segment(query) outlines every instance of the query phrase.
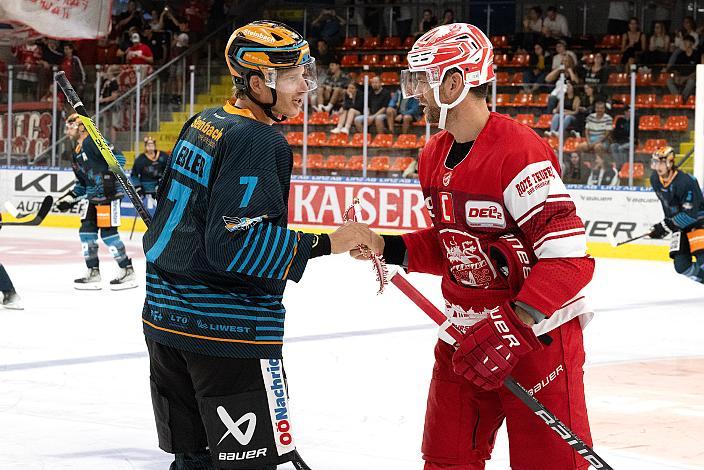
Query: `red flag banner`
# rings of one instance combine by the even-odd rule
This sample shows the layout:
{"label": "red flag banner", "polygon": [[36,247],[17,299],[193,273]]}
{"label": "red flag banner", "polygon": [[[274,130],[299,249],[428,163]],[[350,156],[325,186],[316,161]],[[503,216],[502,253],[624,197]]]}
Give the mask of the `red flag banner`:
{"label": "red flag banner", "polygon": [[112,0],[14,0],[0,2],[0,22],[12,22],[26,25],[43,35],[59,39],[71,40],[76,39],[92,39],[106,36],[109,32],[111,17],[111,6]]}

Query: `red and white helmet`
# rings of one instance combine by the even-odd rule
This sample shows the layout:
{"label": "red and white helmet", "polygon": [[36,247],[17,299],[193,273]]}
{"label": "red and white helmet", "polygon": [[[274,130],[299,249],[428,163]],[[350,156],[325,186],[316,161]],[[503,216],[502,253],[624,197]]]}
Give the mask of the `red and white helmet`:
{"label": "red and white helmet", "polygon": [[[444,127],[447,110],[455,106],[465,98],[470,88],[492,81],[495,77],[493,66],[493,48],[488,38],[479,28],[467,23],[454,23],[436,27],[419,38],[413,46],[407,57],[409,68],[401,72],[401,87],[404,97],[418,97],[433,87],[435,99],[441,109],[440,128]],[[439,87],[447,72],[456,68],[463,74],[465,87],[460,97],[452,103],[446,104],[440,102]]]}

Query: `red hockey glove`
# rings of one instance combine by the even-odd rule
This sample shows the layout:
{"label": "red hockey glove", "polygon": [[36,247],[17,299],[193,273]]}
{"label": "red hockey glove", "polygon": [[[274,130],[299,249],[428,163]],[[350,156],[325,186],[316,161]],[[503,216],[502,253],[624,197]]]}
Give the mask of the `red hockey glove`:
{"label": "red hockey glove", "polygon": [[542,349],[542,345],[531,329],[519,319],[509,301],[491,311],[487,318],[470,327],[453,356],[453,365],[455,373],[463,376],[478,387],[488,390],[500,387],[505,379],[516,365],[521,357],[532,351]]}
{"label": "red hockey glove", "polygon": [[506,278],[510,292],[510,299],[516,297],[536,260],[532,249],[528,248],[525,242],[520,238],[512,234],[507,234],[502,236],[489,246],[489,253],[493,263],[500,275]]}

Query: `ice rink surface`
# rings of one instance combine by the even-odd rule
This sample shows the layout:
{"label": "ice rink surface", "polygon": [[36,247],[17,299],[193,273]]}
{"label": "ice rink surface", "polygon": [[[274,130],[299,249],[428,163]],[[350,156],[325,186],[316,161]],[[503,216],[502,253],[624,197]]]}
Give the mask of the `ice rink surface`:
{"label": "ice rink surface", "polygon": [[[85,271],[76,230],[6,227],[0,233],[0,261],[5,265],[25,303],[25,311],[0,310],[0,469],[24,470],[37,469],[167,469],[171,458],[158,449],[148,386],[148,361],[141,328],[144,261],[139,240],[126,243],[142,280],[140,288],[122,292],[73,290],[72,280]],[[291,284],[284,299],[287,306],[285,360],[288,374],[294,430],[301,455],[314,470],[421,470],[420,447],[425,403],[437,330],[428,318],[391,285],[382,296],[377,296],[371,266],[340,255],[312,260],[300,285]],[[587,350],[586,391],[596,451],[617,470],[686,469],[704,468],[704,393],[704,287],[676,275],[670,263],[599,259],[591,297],[597,316],[584,332]],[[441,305],[438,279],[411,274],[408,278],[437,305]],[[487,470],[509,469],[507,439],[502,431]],[[101,245],[103,281],[106,285],[118,268]],[[550,455],[546,455],[546,470],[550,470]]]}

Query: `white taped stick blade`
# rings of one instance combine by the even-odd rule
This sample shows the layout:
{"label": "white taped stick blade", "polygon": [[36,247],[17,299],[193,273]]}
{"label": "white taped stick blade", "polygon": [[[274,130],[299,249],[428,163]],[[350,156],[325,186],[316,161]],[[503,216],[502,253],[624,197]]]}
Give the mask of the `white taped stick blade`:
{"label": "white taped stick blade", "polygon": [[609,231],[607,231],[606,234],[607,239],[609,242],[613,247],[617,247],[618,245],[618,243],[613,232]]}
{"label": "white taped stick blade", "polygon": [[15,206],[9,201],[4,202],[4,206],[8,213],[12,215],[12,217],[17,218],[18,218],[19,212]]}

